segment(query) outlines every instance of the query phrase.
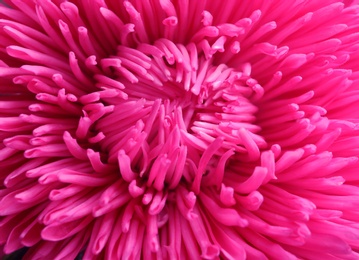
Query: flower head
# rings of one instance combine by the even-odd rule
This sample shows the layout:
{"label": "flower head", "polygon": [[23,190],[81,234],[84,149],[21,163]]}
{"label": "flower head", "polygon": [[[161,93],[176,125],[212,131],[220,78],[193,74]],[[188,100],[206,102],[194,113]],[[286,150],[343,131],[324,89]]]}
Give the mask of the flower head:
{"label": "flower head", "polygon": [[0,180],[0,241],[6,254],[28,246],[25,259],[73,259],[81,253],[84,259],[286,259],[359,259],[359,253],[359,136],[359,33],[359,1],[283,1],[180,1],[44,0],[30,1],[8,0],[0,9]]}

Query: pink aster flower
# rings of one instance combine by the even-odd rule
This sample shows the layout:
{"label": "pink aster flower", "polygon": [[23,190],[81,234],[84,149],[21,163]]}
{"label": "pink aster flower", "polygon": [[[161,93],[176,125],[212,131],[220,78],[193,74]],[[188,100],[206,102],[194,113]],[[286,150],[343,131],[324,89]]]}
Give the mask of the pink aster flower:
{"label": "pink aster flower", "polygon": [[128,0],[6,0],[0,9],[0,244],[5,254],[28,249],[23,259],[74,259],[79,255],[84,259],[339,259],[359,259],[359,1],[319,0],[274,1]]}

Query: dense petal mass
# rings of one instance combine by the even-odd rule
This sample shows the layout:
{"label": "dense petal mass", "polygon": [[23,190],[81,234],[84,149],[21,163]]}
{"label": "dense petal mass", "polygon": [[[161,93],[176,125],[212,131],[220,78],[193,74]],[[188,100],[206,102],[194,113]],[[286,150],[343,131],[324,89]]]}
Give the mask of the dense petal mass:
{"label": "dense petal mass", "polygon": [[43,0],[31,1],[7,0],[0,9],[0,244],[5,254],[22,251],[28,259],[201,259],[359,259],[359,104],[359,1],[305,1],[265,1],[111,0]]}

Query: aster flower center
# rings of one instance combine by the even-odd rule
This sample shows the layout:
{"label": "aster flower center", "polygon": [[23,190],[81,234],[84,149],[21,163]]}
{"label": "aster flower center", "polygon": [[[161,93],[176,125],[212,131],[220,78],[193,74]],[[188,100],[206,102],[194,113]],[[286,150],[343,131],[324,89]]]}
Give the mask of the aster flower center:
{"label": "aster flower center", "polygon": [[[250,64],[243,65],[243,71],[232,69],[224,64],[214,65],[213,58],[201,53],[193,43],[188,45],[176,44],[165,39],[159,39],[153,45],[141,44],[136,48],[119,46],[117,55],[102,59],[100,63],[104,74],[95,74],[96,86],[103,90],[81,97],[80,101],[84,104],[83,111],[85,115],[80,122],[78,129],[85,129],[89,121],[93,122],[92,130],[106,137],[100,143],[102,157],[110,163],[118,162],[122,177],[129,182],[139,178],[141,182],[160,190],[167,186],[172,189],[182,180],[190,184],[196,182],[194,189],[198,190],[201,177],[215,171],[222,156],[228,157],[235,153],[241,153],[251,160],[257,160],[259,156],[259,148],[266,145],[264,140],[255,133],[261,129],[254,124],[257,107],[251,102],[260,99],[263,90],[256,80],[250,77]],[[99,108],[102,112],[101,119],[98,115]],[[80,136],[85,137],[85,133]]]}

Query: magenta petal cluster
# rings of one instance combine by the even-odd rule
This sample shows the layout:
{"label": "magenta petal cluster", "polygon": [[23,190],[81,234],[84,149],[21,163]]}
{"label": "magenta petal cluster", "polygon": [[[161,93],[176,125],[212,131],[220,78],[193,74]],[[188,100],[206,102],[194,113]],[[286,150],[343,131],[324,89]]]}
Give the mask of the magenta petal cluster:
{"label": "magenta petal cluster", "polygon": [[359,1],[319,0],[85,0],[7,0],[0,7],[0,246],[6,255],[25,247],[29,248],[23,259],[73,259],[81,253],[83,259],[259,259],[295,259],[328,260],[359,259]]}

